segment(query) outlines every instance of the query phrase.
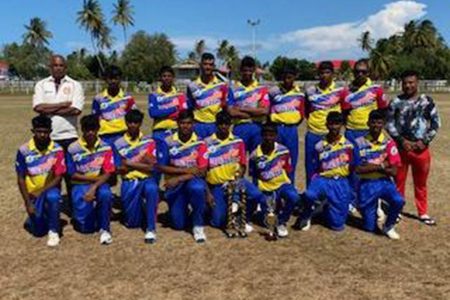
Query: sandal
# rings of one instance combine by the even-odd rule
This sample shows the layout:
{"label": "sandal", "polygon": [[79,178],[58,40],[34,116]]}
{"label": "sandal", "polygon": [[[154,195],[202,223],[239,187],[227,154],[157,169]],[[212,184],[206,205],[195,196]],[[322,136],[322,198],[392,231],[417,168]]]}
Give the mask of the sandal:
{"label": "sandal", "polygon": [[419,220],[423,223],[429,226],[432,226],[436,225],[436,221],[432,218],[426,215],[424,216],[419,217]]}

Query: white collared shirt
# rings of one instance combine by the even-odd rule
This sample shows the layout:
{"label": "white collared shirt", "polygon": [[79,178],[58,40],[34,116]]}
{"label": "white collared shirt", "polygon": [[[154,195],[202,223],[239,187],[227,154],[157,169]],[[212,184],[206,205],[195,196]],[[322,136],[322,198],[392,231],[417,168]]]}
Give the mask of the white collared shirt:
{"label": "white collared shirt", "polygon": [[[83,89],[81,84],[68,76],[63,77],[57,91],[54,79],[51,75],[47,78],[43,79],[36,84],[33,99],[33,108],[40,104],[54,104],[71,101],[72,102],[71,106],[82,111],[85,99]],[[78,137],[77,130],[77,116],[67,116],[51,115],[52,123],[52,129],[51,138],[54,140],[58,140],[74,138]]]}

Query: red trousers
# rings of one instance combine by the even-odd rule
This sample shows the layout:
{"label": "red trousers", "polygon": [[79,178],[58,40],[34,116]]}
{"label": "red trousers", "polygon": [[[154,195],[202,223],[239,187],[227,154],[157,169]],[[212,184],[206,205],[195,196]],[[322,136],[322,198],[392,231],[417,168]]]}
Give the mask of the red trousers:
{"label": "red trousers", "polygon": [[416,152],[412,151],[408,152],[401,150],[400,153],[402,166],[397,169],[396,182],[397,188],[401,195],[405,198],[405,188],[408,170],[410,165],[411,165],[414,187],[415,203],[419,216],[427,214],[427,179],[429,174],[431,161],[431,157],[429,149],[427,148],[421,152]]}

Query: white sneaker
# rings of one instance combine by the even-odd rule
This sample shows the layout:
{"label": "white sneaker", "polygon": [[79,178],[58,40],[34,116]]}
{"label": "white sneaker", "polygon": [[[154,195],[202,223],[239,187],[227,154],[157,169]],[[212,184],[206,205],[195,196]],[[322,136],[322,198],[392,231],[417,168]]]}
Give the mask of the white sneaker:
{"label": "white sneaker", "polygon": [[286,226],[284,225],[278,225],[277,228],[277,235],[282,238],[287,237],[288,235],[288,231]]}
{"label": "white sneaker", "polygon": [[206,236],[204,232],[204,227],[202,226],[196,226],[194,227],[193,228],[193,232],[194,240],[198,243],[204,243],[206,240]]}
{"label": "white sneaker", "polygon": [[112,243],[112,237],[111,233],[105,230],[100,230],[100,243],[103,245],[108,245]]}
{"label": "white sneaker", "polygon": [[305,226],[301,227],[301,231],[308,231],[311,227],[311,219],[308,219],[304,225]]}
{"label": "white sneaker", "polygon": [[49,231],[48,234],[47,246],[51,247],[55,247],[59,245],[60,240],[59,235],[57,232]]}
{"label": "white sneaker", "polygon": [[386,236],[393,240],[398,240],[400,239],[400,235],[396,232],[394,228],[391,228],[391,229],[385,232]]}
{"label": "white sneaker", "polygon": [[254,227],[249,223],[246,223],[245,226],[245,230],[244,228],[245,233],[249,234],[250,233],[254,231]]}
{"label": "white sneaker", "polygon": [[155,231],[147,231],[145,235],[145,243],[152,244],[156,242],[156,235]]}
{"label": "white sneaker", "polygon": [[349,206],[348,210],[351,215],[356,215],[358,211],[355,206],[354,206],[351,204],[349,204]]}

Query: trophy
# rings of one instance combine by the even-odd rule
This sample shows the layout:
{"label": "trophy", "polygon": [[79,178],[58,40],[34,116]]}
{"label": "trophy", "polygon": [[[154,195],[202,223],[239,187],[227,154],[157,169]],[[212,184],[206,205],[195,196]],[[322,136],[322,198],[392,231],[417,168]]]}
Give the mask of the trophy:
{"label": "trophy", "polygon": [[278,223],[278,219],[276,213],[276,194],[277,193],[273,192],[267,196],[267,210],[265,218],[265,223],[268,229],[268,234],[267,232],[266,239],[269,241],[273,241],[277,240],[276,229],[276,227]]}
{"label": "trophy", "polygon": [[247,233],[245,232],[246,218],[246,195],[245,186],[238,180],[234,180],[228,182],[224,185],[226,197],[227,197],[227,221],[225,231],[226,236],[229,238],[239,237],[243,238],[247,237]]}

